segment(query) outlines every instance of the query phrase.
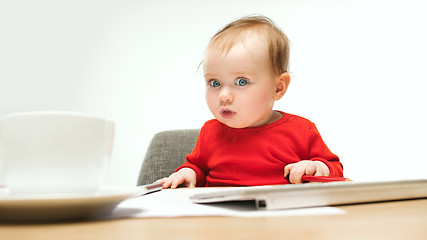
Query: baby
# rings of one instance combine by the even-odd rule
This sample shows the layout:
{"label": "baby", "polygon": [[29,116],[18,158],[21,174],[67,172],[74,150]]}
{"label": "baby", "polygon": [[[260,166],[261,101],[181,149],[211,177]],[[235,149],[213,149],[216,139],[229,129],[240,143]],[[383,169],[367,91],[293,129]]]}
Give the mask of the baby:
{"label": "baby", "polygon": [[278,29],[270,19],[262,16],[252,16],[239,19],[229,24],[214,36],[207,47],[203,63],[203,68],[206,85],[206,96],[207,104],[215,119],[207,121],[202,128],[193,151],[186,157],[186,161],[169,177],[159,180],[165,188],[183,186],[191,187],[214,186],[246,186],[300,183],[303,175],[343,177],[343,169],[338,157],[330,151],[322,139],[314,124],[307,119],[280,111],[273,110],[273,104],[285,94],[290,82],[288,71],[289,48],[287,36]]}

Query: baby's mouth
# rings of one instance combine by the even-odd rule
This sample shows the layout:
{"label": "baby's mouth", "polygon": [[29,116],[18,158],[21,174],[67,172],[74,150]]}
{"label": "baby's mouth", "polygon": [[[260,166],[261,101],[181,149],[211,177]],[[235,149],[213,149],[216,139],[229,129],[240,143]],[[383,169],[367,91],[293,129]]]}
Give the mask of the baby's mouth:
{"label": "baby's mouth", "polygon": [[225,118],[229,118],[233,117],[236,113],[237,112],[234,112],[228,109],[222,109],[221,111],[221,115]]}

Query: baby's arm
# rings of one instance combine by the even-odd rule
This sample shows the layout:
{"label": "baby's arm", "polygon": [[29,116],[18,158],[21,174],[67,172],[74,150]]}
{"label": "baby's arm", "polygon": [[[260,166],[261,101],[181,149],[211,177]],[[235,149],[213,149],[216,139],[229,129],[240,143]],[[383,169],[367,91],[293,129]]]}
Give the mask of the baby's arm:
{"label": "baby's arm", "polygon": [[188,186],[186,187],[194,188],[196,185],[196,173],[193,169],[189,168],[183,168],[178,171],[172,174],[168,177],[157,181],[155,182],[159,182],[163,184],[163,188],[176,188],[180,185],[183,184],[183,186]]}
{"label": "baby's arm", "polygon": [[286,165],[284,169],[284,176],[285,178],[289,176],[288,180],[292,183],[302,183],[301,179],[303,175],[325,176],[330,176],[330,171],[327,165],[324,163],[320,161],[303,160],[299,162]]}

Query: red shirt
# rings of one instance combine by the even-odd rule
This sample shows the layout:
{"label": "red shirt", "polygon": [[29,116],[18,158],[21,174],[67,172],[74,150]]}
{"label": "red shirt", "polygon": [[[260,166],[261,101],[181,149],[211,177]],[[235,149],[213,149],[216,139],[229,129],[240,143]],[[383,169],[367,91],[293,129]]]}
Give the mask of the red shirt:
{"label": "red shirt", "polygon": [[298,116],[280,112],[284,116],[277,121],[263,126],[239,129],[228,127],[215,119],[207,121],[202,128],[192,153],[187,155],[187,161],[176,170],[186,167],[193,169],[197,176],[196,186],[248,186],[282,184],[289,184],[288,180],[284,178],[284,167],[288,164],[298,162],[302,160],[314,160],[324,162],[329,168],[332,176],[343,177],[343,167],[337,156],[331,152],[323,141],[317,129],[313,123],[306,119]]}

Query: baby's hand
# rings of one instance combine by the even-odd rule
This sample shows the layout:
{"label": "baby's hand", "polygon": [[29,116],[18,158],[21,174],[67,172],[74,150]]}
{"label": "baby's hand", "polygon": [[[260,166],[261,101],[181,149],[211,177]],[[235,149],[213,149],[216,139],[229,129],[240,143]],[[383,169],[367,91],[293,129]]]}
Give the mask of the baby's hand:
{"label": "baby's hand", "polygon": [[286,165],[284,169],[284,175],[285,179],[289,174],[289,181],[294,184],[298,183],[302,183],[301,179],[303,175],[325,176],[330,176],[330,171],[328,167],[323,162],[319,161],[302,160],[302,161],[295,163]]}
{"label": "baby's hand", "polygon": [[156,181],[156,183],[160,183],[163,184],[163,188],[176,188],[180,185],[183,184],[183,186],[188,186],[186,187],[194,188],[196,185],[196,175],[195,171],[190,168],[183,168],[178,171],[170,175],[169,177],[161,179]]}

